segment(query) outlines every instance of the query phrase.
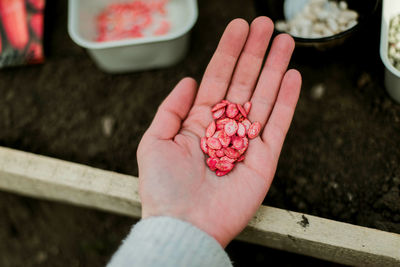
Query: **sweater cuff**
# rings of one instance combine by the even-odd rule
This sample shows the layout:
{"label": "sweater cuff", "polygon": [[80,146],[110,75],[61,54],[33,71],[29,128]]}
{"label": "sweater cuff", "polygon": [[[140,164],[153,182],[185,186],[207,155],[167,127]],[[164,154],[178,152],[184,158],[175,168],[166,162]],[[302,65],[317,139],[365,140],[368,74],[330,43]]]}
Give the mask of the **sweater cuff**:
{"label": "sweater cuff", "polygon": [[224,250],[216,240],[201,230],[187,222],[175,218],[167,217],[151,217],[140,221],[135,225],[126,239],[110,261],[107,267],[142,266],[232,266],[228,256]]}

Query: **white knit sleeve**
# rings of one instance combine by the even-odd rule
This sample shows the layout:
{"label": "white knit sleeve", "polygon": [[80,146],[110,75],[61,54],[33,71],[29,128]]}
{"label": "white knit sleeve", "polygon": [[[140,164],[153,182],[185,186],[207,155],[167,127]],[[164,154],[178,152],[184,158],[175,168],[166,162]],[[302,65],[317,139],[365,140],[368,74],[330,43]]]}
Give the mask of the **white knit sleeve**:
{"label": "white knit sleeve", "polygon": [[109,262],[108,267],[122,267],[139,266],[154,267],[158,266],[169,267],[179,267],[222,266],[220,267],[232,266],[228,256],[224,250],[216,240],[201,230],[187,222],[169,217],[152,217],[140,221],[133,227],[130,233],[121,246]]}

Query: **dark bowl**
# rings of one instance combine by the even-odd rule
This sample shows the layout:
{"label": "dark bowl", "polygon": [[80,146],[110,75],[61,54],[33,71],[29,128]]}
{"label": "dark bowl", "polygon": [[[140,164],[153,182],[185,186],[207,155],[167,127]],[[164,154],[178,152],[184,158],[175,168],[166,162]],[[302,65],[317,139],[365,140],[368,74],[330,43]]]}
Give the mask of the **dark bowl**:
{"label": "dark bowl", "polygon": [[[366,25],[368,21],[373,15],[379,6],[380,0],[347,0],[348,8],[357,11],[359,15],[358,22],[355,26],[347,30],[331,36],[319,38],[304,38],[293,36],[297,47],[313,47],[319,50],[326,50],[337,46],[343,43]],[[284,0],[254,0],[257,15],[270,17],[273,21],[284,20],[283,5],[284,7]],[[275,29],[275,34],[283,33]]]}

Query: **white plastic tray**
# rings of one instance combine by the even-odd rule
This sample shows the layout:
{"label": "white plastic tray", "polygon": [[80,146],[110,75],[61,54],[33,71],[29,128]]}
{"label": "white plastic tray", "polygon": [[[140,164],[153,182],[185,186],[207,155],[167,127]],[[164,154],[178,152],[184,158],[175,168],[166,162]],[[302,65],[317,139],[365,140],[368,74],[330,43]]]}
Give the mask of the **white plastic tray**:
{"label": "white plastic tray", "polygon": [[189,33],[198,18],[197,0],[170,0],[166,6],[168,15],[171,25],[171,29],[168,34],[161,36],[155,36],[132,39],[128,39],[115,41],[99,42],[94,41],[96,35],[95,18],[102,9],[113,2],[128,2],[128,0],[97,0],[93,1],[83,0],[69,0],[68,13],[68,31],[73,41],[82,47],[86,48],[93,59],[102,70],[109,72],[123,72],[163,67],[169,66],[174,64],[183,58],[187,51],[189,40]]}
{"label": "white plastic tray", "polygon": [[391,18],[399,14],[400,14],[400,0],[383,0],[382,16],[381,29],[380,56],[382,61],[385,66],[385,86],[387,90],[389,95],[395,100],[400,103],[400,71],[393,66],[390,62],[388,58],[388,32]]}

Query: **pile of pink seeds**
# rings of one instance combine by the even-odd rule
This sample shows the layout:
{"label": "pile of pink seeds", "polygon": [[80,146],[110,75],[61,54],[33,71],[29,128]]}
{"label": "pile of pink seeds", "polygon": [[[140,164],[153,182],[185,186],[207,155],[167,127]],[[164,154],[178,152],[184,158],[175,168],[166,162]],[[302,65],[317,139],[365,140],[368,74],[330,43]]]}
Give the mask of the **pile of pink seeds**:
{"label": "pile of pink seeds", "polygon": [[114,1],[103,9],[96,18],[98,35],[96,41],[102,42],[105,41],[111,41],[132,38],[139,38],[149,36],[158,36],[167,34],[170,29],[170,23],[167,15],[166,6],[169,0],[149,0],[145,1],[141,0],[133,0],[120,3]]}
{"label": "pile of pink seeds", "polygon": [[246,102],[244,105],[232,103],[226,100],[223,100],[214,106],[211,111],[212,111],[213,120],[207,128],[205,137],[201,137],[200,145],[203,152],[209,156],[206,161],[207,164],[211,171],[215,171],[217,176],[223,176],[230,172],[234,167],[236,162],[242,162],[245,158],[244,154],[248,147],[250,139],[257,137],[261,129],[261,125],[258,121],[253,123],[248,120],[247,117],[251,108],[251,102]]}

